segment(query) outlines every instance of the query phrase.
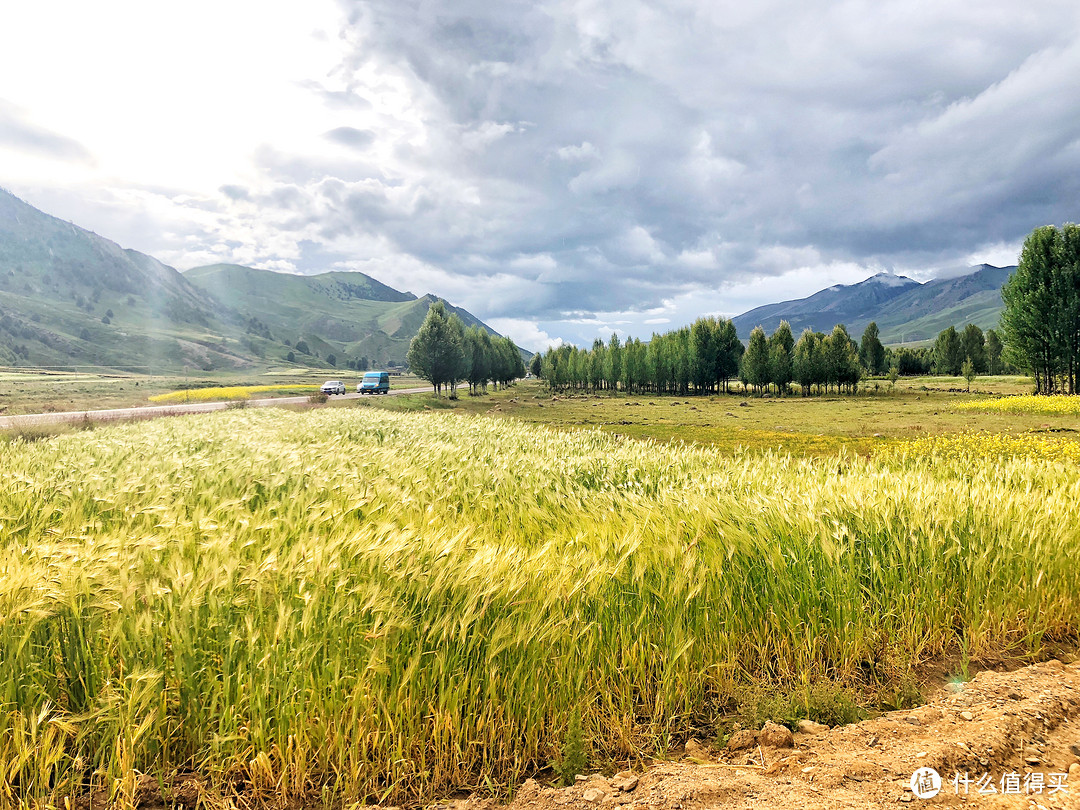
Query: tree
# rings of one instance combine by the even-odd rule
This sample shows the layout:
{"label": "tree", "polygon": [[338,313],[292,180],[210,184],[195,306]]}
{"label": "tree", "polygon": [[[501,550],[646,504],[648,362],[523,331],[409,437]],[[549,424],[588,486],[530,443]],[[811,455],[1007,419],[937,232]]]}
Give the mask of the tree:
{"label": "tree", "polygon": [[960,335],[960,352],[963,357],[971,360],[974,368],[977,373],[985,371],[986,367],[985,337],[982,331],[977,325],[968,323]]}
{"label": "tree", "polygon": [[[1064,360],[1068,314],[1073,307],[1068,298],[1065,276],[1076,274],[1076,268],[1062,268],[1063,240],[1061,232],[1053,225],[1035,229],[1024,241],[1017,269],[1003,286],[1001,291],[1004,307],[1001,317],[1005,359],[1017,366],[1031,372],[1035,378],[1037,393],[1055,393],[1059,379],[1066,367]],[[1076,391],[1075,383],[1070,389]]]}
{"label": "tree", "polygon": [[722,382],[725,393],[728,388],[728,381],[739,376],[740,362],[744,352],[744,346],[738,337],[736,328],[732,320],[728,319],[721,323],[718,336],[717,367],[716,372],[718,382]]}
{"label": "tree", "polygon": [[295,363],[295,355],[293,351],[289,351],[286,356],[286,360],[291,363]]}
{"label": "tree", "polygon": [[786,394],[793,378],[792,367],[792,352],[794,341],[790,326],[787,321],[781,321],[778,327],[768,339],[769,355],[769,381],[777,387],[778,394]]}
{"label": "tree", "polygon": [[533,377],[541,377],[542,356],[540,352],[535,352],[530,360],[529,371]]}
{"label": "tree", "polygon": [[541,376],[547,384],[550,391],[554,392],[557,388],[557,369],[558,357],[554,348],[549,348],[546,354],[543,356],[541,364]]}
{"label": "tree", "polygon": [[604,374],[608,387],[613,390],[617,390],[617,386],[622,374],[622,350],[619,337],[616,333],[613,333],[611,338],[606,357],[605,370]]}
{"label": "tree", "polygon": [[468,371],[465,376],[470,386],[470,392],[475,393],[485,388],[488,380],[492,378],[493,351],[490,336],[486,330],[476,326],[472,326],[465,330],[463,350],[468,364]]}
{"label": "tree", "polygon": [[690,349],[692,354],[691,367],[691,380],[695,388],[700,392],[711,389],[718,383],[717,367],[719,360],[719,339],[720,327],[716,318],[699,318],[692,326],[690,332]]}
{"label": "tree", "polygon": [[310,350],[308,344],[303,340],[298,340],[295,346],[296,351],[306,354],[310,355]]}
{"label": "tree", "polygon": [[967,390],[970,391],[971,382],[976,378],[976,371],[975,366],[970,356],[966,357],[961,367],[961,374],[965,379],[967,383]]}
{"label": "tree", "polygon": [[988,370],[990,375],[994,375],[998,373],[998,369],[1003,349],[1001,341],[997,333],[994,329],[988,329],[985,334],[985,346]]}
{"label": "tree", "polygon": [[418,333],[411,341],[407,356],[407,363],[413,374],[431,383],[436,393],[441,393],[443,385],[449,385],[452,393],[457,381],[463,378],[467,369],[463,346],[464,328],[459,318],[455,315],[448,316],[443,301],[437,301],[431,305]]}
{"label": "tree", "polygon": [[516,345],[510,337],[500,337],[490,342],[491,350],[491,378],[505,387],[518,378],[524,376],[525,370],[521,355]]}
{"label": "tree", "polygon": [[335,354],[329,353],[326,358],[328,365],[336,367],[337,358]]}
{"label": "tree", "polygon": [[752,386],[755,392],[759,392],[769,381],[769,356],[768,345],[763,328],[758,326],[752,330],[745,353],[742,357],[741,370],[741,375],[747,385]]}
{"label": "tree", "polygon": [[936,373],[940,375],[959,376],[964,357],[961,351],[960,337],[954,326],[950,326],[939,334],[935,342],[933,353],[933,362]]}
{"label": "tree", "polygon": [[851,338],[843,324],[837,324],[830,335],[822,339],[822,372],[821,377],[827,392],[829,385],[835,385],[838,393],[843,389],[851,392],[855,391],[862,376],[862,367],[858,357],[858,345]]}
{"label": "tree", "polygon": [[805,397],[809,395],[813,385],[820,385],[824,383],[821,335],[806,327],[795,346],[793,353],[793,377],[799,384]]}
{"label": "tree", "polygon": [[860,342],[859,355],[860,360],[869,373],[874,375],[881,374],[885,369],[885,349],[879,338],[879,330],[876,322],[871,321],[865,329]]}

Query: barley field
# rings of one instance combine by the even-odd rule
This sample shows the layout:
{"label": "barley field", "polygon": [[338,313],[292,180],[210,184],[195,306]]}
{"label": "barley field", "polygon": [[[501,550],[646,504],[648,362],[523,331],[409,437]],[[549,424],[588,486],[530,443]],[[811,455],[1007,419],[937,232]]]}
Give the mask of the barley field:
{"label": "barley field", "polygon": [[0,445],[0,806],[55,806],[99,788],[120,806],[133,803],[137,774],[199,773],[223,790],[242,783],[248,801],[419,802],[472,787],[497,790],[558,760],[569,730],[580,724],[586,749],[596,761],[660,753],[736,684],[899,679],[916,664],[960,643],[974,657],[1034,655],[1047,640],[1075,638],[1080,625],[1080,482],[1074,463],[1044,457],[926,449],[880,457],[794,458],[769,452],[722,455],[696,445],[666,444],[461,415],[353,408],[292,412],[242,410],[114,427],[37,442]]}

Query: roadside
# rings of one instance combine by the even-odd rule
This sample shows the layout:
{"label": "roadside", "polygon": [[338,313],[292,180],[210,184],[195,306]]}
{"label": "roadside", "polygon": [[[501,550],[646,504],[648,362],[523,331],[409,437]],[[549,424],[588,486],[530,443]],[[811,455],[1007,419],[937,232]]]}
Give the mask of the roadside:
{"label": "roadside", "polygon": [[[135,407],[94,410],[0,416],[0,430],[8,430],[85,422],[102,422],[145,419],[167,416],[201,413],[223,410],[233,407],[279,407],[293,405],[303,405],[309,402],[309,396],[291,396],[237,401],[228,401]],[[423,393],[429,391],[429,387],[390,390],[389,396]],[[333,396],[334,401],[358,399],[368,396],[355,393]]]}

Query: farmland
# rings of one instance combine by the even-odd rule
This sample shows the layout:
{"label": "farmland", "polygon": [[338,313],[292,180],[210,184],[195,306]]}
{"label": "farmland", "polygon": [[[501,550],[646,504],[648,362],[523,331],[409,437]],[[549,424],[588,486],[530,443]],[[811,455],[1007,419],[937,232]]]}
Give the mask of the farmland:
{"label": "farmland", "polygon": [[[1080,616],[1080,482],[1074,457],[1039,451],[1040,437],[1018,432],[1006,453],[975,441],[919,447],[881,418],[851,437],[807,428],[819,403],[713,402],[699,426],[716,444],[628,439],[630,424],[561,424],[575,407],[639,411],[620,400],[553,402],[524,387],[489,398],[461,399],[460,409],[524,409],[512,419],[439,412],[395,413],[376,403],[298,413],[243,410],[107,428],[37,442],[0,444],[0,804],[55,803],[99,789],[122,804],[134,802],[138,774],[199,773],[219,795],[243,794],[245,801],[424,801],[462,789],[503,790],[581,747],[594,762],[629,761],[661,753],[696,729],[716,728],[747,688],[809,691],[815,682],[896,691],[921,663],[959,649],[971,660],[1027,659],[1078,635]],[[809,454],[740,445],[708,432],[726,411],[806,406],[800,430],[828,444]],[[877,409],[907,400],[991,429],[1004,414],[954,415],[941,394],[922,390],[873,400]]]}

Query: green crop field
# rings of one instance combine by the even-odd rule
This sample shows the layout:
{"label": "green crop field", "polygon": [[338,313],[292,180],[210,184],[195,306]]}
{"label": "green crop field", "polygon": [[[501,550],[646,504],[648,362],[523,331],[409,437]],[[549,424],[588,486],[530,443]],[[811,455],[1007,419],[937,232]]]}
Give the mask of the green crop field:
{"label": "green crop field", "polygon": [[[895,440],[866,455],[799,456],[612,436],[595,426],[553,427],[458,413],[396,413],[366,404],[301,412],[241,410],[106,428],[38,441],[0,444],[0,806],[55,806],[98,789],[121,806],[134,804],[137,777],[198,773],[218,796],[327,805],[373,800],[425,801],[463,789],[500,790],[559,761],[574,742],[596,763],[658,754],[696,728],[720,722],[730,697],[761,685],[809,689],[814,682],[883,687],[902,683],[920,663],[961,647],[971,659],[1030,658],[1080,632],[1080,477],[1075,462],[1019,435],[1008,448],[974,439],[941,449]],[[526,389],[510,390],[486,403],[520,399]]]}

